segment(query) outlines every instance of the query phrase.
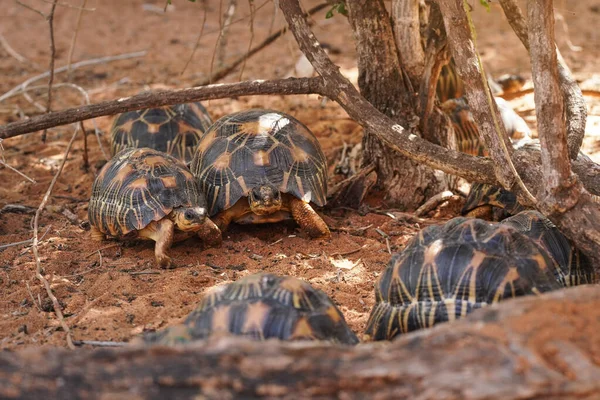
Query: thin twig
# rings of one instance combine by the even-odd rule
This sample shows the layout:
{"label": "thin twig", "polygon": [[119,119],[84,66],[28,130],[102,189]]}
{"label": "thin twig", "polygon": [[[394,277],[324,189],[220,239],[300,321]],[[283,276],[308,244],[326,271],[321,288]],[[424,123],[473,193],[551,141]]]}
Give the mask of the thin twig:
{"label": "thin twig", "polygon": [[[71,70],[83,67],[116,61],[145,56],[148,51],[137,51],[139,52],[128,53],[112,56],[103,57],[81,61],[71,65]],[[43,78],[49,77],[51,71],[47,71],[43,73],[30,78],[0,96],[0,102],[12,96],[16,93],[21,91],[23,87]],[[54,74],[65,72],[67,70],[67,66],[61,67],[54,70]]]}
{"label": "thin twig", "polygon": [[223,34],[223,22],[221,17],[222,15],[222,6],[223,0],[220,0],[219,5],[219,32],[212,55],[210,63],[209,76],[210,82],[208,83],[212,83],[212,80],[214,64],[219,45],[221,38]]}
{"label": "thin twig", "polygon": [[[0,249],[2,249],[15,246],[32,243],[33,239],[28,239],[28,240],[17,242],[11,243],[4,245],[0,245]],[[52,226],[48,226],[46,230],[40,239],[40,241],[42,241],[49,231],[51,227]],[[19,255],[20,256],[24,254],[28,251],[29,251],[29,248],[24,252]]]}
{"label": "thin twig", "polygon": [[222,27],[222,31],[219,40],[217,44],[217,64],[218,68],[222,68],[224,65],[226,50],[228,39],[229,27],[235,13],[236,8],[237,4],[237,0],[230,0],[226,10]]}
{"label": "thin twig", "polygon": [[83,168],[85,173],[89,172],[89,165],[88,148],[87,133],[85,129],[84,122],[80,120],[79,125],[80,123],[80,129],[82,133],[83,137],[83,156],[82,154],[83,162]]}
{"label": "thin twig", "polygon": [[29,10],[34,12],[40,15],[44,18],[48,17],[46,15],[46,14],[24,3],[23,3],[19,0],[15,0],[17,4],[18,4]]}
{"label": "thin twig", "polygon": [[[255,11],[254,6],[254,0],[248,0],[250,9],[250,16],[251,14],[250,23],[250,37],[247,50],[246,52],[247,54],[250,52],[252,44],[254,37],[254,15]],[[241,67],[239,76],[238,80],[241,81],[242,79],[243,73],[245,68],[247,57],[246,57],[243,62]]]}
{"label": "thin twig", "polygon": [[39,65],[29,60],[20,54],[10,46],[10,45],[6,39],[3,34],[0,34],[0,44],[8,54],[14,58],[21,63],[29,64],[34,66],[38,68],[40,67]]}
{"label": "thin twig", "polygon": [[76,125],[74,132],[66,149],[64,155],[64,157],[45,194],[43,199],[36,212],[34,219],[34,221],[32,248],[36,264],[36,276],[44,286],[47,292],[48,296],[52,300],[54,310],[59,320],[60,324],[67,336],[67,344],[69,348],[74,349],[70,330],[64,319],[60,304],[54,295],[47,279],[42,274],[42,269],[38,249],[38,233],[40,216],[44,209],[49,199],[53,189],[63,169],[75,139],[79,130],[79,125]]}
{"label": "thin twig", "polygon": [[[85,104],[89,105],[91,104],[89,95],[87,91],[80,86],[73,83],[60,83],[53,85],[53,89],[65,88],[69,88],[77,90],[84,98]],[[110,159],[103,145],[100,137],[101,133],[96,121],[93,117],[92,121],[94,128],[95,135],[100,149],[106,161]],[[47,87],[45,85],[35,86],[30,87],[25,84],[21,90],[24,95],[29,91],[41,89]],[[31,104],[38,105],[31,97],[26,97]],[[85,128],[81,127],[82,131]]]}
{"label": "thin twig", "polygon": [[184,67],[181,72],[181,75],[183,75],[194,56],[196,51],[199,46],[200,41],[203,36],[204,28],[205,28],[208,10],[207,11],[206,3],[204,3],[203,14],[202,22],[200,31],[193,49]]}
{"label": "thin twig", "polygon": [[115,247],[119,246],[119,244],[117,243],[113,243],[115,244],[112,244],[102,247],[101,248],[97,250],[92,252],[85,256],[85,258],[88,258],[93,255],[100,251]]}
{"label": "thin twig", "polygon": [[93,271],[100,269],[103,267],[103,257],[99,249],[94,254],[98,253],[99,259],[99,265],[95,267],[91,268],[88,269],[79,273],[77,273],[69,275],[60,276],[60,278],[70,278],[75,277],[82,276]]}
{"label": "thin twig", "polygon": [[[229,25],[233,25],[240,22],[250,18],[250,14],[248,14],[235,20],[230,23]],[[258,11],[271,2],[271,0],[266,0],[262,3],[257,7],[256,6],[255,12]],[[222,28],[217,28],[219,29],[208,30],[210,31],[205,32],[205,36],[207,36],[216,33],[220,33],[221,29]]]}
{"label": "thin twig", "polygon": [[80,347],[78,346],[88,345],[98,347],[123,347],[128,345],[128,343],[126,342],[120,342],[102,341],[80,340],[76,340],[75,342],[74,340],[74,345]]}
{"label": "thin twig", "polygon": [[[194,84],[194,86],[204,86],[209,84],[212,82],[216,82],[226,77],[240,65],[248,59],[269,45],[274,42],[288,31],[287,25],[285,26],[277,32],[269,36],[261,43],[249,51],[245,53],[233,62],[209,75],[209,76],[201,81]],[[311,16],[329,6],[327,3],[323,3],[310,9],[306,14],[307,16]]]}
{"label": "thin twig", "polygon": [[[54,29],[54,15],[57,3],[57,0],[54,0],[52,4],[50,12],[47,17],[48,25],[49,23],[50,43],[50,55],[49,70],[48,91],[47,89],[48,95],[46,109],[46,113],[51,113],[52,93],[52,87],[54,76],[55,52]],[[44,130],[41,139],[44,144],[46,140],[47,130]]]}
{"label": "thin twig", "polygon": [[35,297],[32,292],[30,287],[29,282],[26,281],[26,286],[28,293],[30,296],[32,300],[32,302],[40,312],[43,312],[41,306],[41,304],[37,301],[36,301]]}
{"label": "thin twig", "polygon": [[72,38],[68,55],[67,64],[67,79],[70,81],[72,78],[71,73],[72,75],[71,67],[72,59],[75,47],[77,36],[80,28],[82,16],[87,0],[82,0],[81,6],[78,11],[76,23],[74,32]]}
{"label": "thin twig", "polygon": [[367,246],[366,244],[356,249],[344,252],[335,252],[330,254],[329,256],[332,257],[340,256],[342,257],[353,254],[365,249]]}
{"label": "thin twig", "polygon": [[154,271],[150,270],[151,271],[137,271],[129,272],[127,273],[133,276],[138,275],[157,275],[162,273],[158,271]]}
{"label": "thin twig", "polygon": [[9,169],[18,174],[32,183],[37,183],[35,180],[29,177],[15,168],[6,163],[5,161],[1,160],[0,161],[0,165],[2,165]]}
{"label": "thin twig", "polygon": [[[58,2],[57,5],[63,7],[75,9],[82,11],[83,11],[93,12],[97,10],[94,8],[85,8],[82,6],[76,6],[66,3],[64,3]],[[41,0],[44,2],[49,4],[53,4],[51,0]]]}

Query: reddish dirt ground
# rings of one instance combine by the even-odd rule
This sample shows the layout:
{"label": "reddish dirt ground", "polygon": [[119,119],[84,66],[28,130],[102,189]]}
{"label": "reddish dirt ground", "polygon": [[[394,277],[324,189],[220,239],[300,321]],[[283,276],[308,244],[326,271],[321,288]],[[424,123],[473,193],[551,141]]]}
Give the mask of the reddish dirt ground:
{"label": "reddish dirt ground", "polygon": [[[398,251],[422,227],[455,216],[460,204],[445,205],[426,220],[388,208],[379,192],[372,195],[362,211],[324,210],[325,218],[334,231],[330,241],[309,240],[293,223],[259,226],[232,227],[221,249],[206,249],[194,238],[175,246],[171,252],[179,267],[168,271],[155,268],[152,243],[94,243],[85,228],[91,184],[104,158],[93,134],[93,122],[87,121],[90,167],[87,172],[82,169],[83,141],[77,140],[40,221],[40,235],[44,235],[39,248],[43,271],[61,304],[74,337],[80,340],[127,340],[146,329],[157,329],[179,321],[192,310],[205,291],[216,285],[261,271],[298,276],[326,292],[339,306],[353,330],[360,334],[364,329],[373,299],[373,284],[390,258],[387,241],[376,229],[388,234],[390,251]],[[91,102],[114,99],[154,88],[191,87],[208,75],[218,31],[219,1],[209,1],[206,24],[200,45],[186,71],[181,74],[200,31],[203,15],[201,5],[181,0],[169,11],[162,13],[163,0],[88,0],[83,17],[73,58],[74,62],[93,58],[146,50],[146,56],[72,70],[72,82],[88,91]],[[66,344],[47,296],[35,275],[35,260],[26,244],[0,249],[0,348]],[[2,154],[7,163],[36,180],[35,185],[0,165],[0,208],[10,203],[37,208],[61,161],[73,128],[66,126],[49,130],[47,144],[41,144],[39,132],[4,141]],[[272,108],[290,113],[310,127],[318,137],[333,169],[344,143],[359,143],[362,131],[339,107],[329,101],[324,107],[317,96],[263,96],[213,101],[205,103],[214,120],[228,113],[252,107]],[[9,45],[27,60],[21,62],[0,47],[0,94],[47,69],[49,57],[48,26],[41,16],[10,1],[0,9],[0,33]],[[557,24],[558,45],[578,79],[589,88],[594,82],[600,48],[600,34],[595,27],[600,11],[595,1],[581,1],[572,4],[556,1],[556,12],[563,16],[569,28],[569,38],[581,51],[570,48],[562,24]],[[524,51],[496,6],[489,13],[475,3],[475,18],[479,31],[479,44],[486,66],[492,74],[517,73],[530,78]],[[291,72],[300,53],[289,33],[246,63],[242,80],[284,77]],[[343,17],[324,19],[324,11],[314,16],[316,35],[341,51],[331,57],[351,79],[357,78],[351,32]],[[59,5],[55,17],[56,66],[66,65],[78,11]],[[0,245],[24,241],[32,237],[32,213],[0,213]],[[30,101],[19,94],[0,103],[0,124],[41,113]],[[599,161],[600,101],[589,97],[589,113],[585,150]],[[248,17],[231,26],[226,61],[235,59],[247,50],[250,37]],[[273,2],[256,2],[253,44],[261,42],[269,32],[273,15]],[[55,91],[53,105],[54,110],[81,105],[81,94],[66,86]],[[533,96],[525,96],[512,103],[534,128]],[[104,148],[108,146],[107,135],[113,116],[96,119]],[[29,85],[43,87],[30,93],[34,100],[45,106],[45,78]],[[248,15],[247,4],[242,2],[234,20]],[[48,9],[49,5],[41,1],[29,1],[35,8]],[[239,70],[223,80],[230,82],[240,79]],[[275,30],[284,24],[279,12],[274,23]],[[56,75],[55,83],[67,82],[65,73]],[[318,4],[313,0],[303,2],[306,8]]]}

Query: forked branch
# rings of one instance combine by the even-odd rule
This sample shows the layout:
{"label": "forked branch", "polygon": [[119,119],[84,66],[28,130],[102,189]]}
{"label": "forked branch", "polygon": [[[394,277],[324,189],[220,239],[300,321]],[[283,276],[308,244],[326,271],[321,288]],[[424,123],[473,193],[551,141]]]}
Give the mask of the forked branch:
{"label": "forked branch", "polygon": [[538,130],[541,144],[541,154],[542,168],[546,181],[545,201],[550,208],[555,208],[562,211],[569,209],[578,201],[579,194],[575,189],[576,178],[571,174],[564,117],[564,105],[558,77],[558,62],[555,50],[553,9],[551,0],[528,0],[528,14],[531,25],[528,33],[532,66],[533,81],[536,89],[534,93],[535,99]]}
{"label": "forked branch", "polygon": [[[556,54],[558,58],[558,71],[560,82],[560,88],[563,92],[566,116],[567,141],[569,150],[569,155],[572,160],[576,159],[582,144],[585,133],[585,129],[587,116],[587,110],[581,89],[573,77],[569,68],[559,52],[558,48],[556,48]],[[530,50],[527,22],[515,0],[499,0],[509,23],[520,40],[528,51]]]}

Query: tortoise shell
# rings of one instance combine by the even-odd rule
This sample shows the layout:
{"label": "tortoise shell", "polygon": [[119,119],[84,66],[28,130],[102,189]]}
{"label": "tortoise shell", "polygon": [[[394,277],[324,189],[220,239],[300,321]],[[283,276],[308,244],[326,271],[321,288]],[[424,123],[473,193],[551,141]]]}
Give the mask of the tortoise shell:
{"label": "tortoise shell", "polygon": [[537,211],[533,210],[528,210],[519,213],[502,221],[502,224],[509,225],[515,228],[526,235],[544,249],[548,252],[554,262],[554,274],[557,280],[564,286],[573,286],[583,284],[595,283],[598,279],[591,262],[587,257],[571,243],[549,219]]}
{"label": "tortoise shell", "polygon": [[461,215],[467,215],[478,208],[488,206],[492,208],[493,215],[491,218],[495,220],[501,220],[511,215],[515,215],[527,209],[519,203],[517,197],[514,193],[497,186],[481,183],[476,183],[472,185],[465,203],[461,210]]}
{"label": "tortoise shell", "polygon": [[115,120],[111,129],[111,152],[113,156],[124,148],[150,148],[164,152],[189,163],[194,155],[194,151],[203,133],[212,123],[212,119],[201,103],[191,103],[127,112],[119,115]]}
{"label": "tortoise shell", "polygon": [[[448,114],[452,122],[459,151],[476,156],[487,156],[489,151],[480,137],[478,129],[465,97],[461,98],[451,99],[441,104],[442,110]],[[511,139],[519,139],[531,136],[531,132],[525,121],[516,113],[504,99],[496,97],[495,100],[497,104],[500,115],[506,131]]]}
{"label": "tortoise shell", "polygon": [[[457,73],[456,68],[456,63],[452,57],[448,64],[444,65],[441,69],[436,88],[436,93],[438,98],[442,103],[448,100],[461,97],[465,95],[464,83]],[[503,75],[494,81],[489,75],[487,81],[493,95],[513,93],[519,91],[525,85],[525,79],[517,75]]]}
{"label": "tortoise shell", "polygon": [[102,168],[94,182],[88,209],[89,222],[104,233],[114,237],[121,237],[144,228],[152,221],[157,221],[168,215],[176,207],[206,207],[206,201],[199,189],[195,179],[183,162],[170,155],[148,148],[129,148],[123,150],[116,155]]}
{"label": "tortoise shell", "polygon": [[346,323],[343,315],[325,293],[312,287],[309,283],[290,276],[279,276],[265,273],[251,275],[232,283],[216,288],[204,297],[197,307],[186,319],[183,323],[155,333],[147,334],[143,340],[150,343],[172,344],[208,338],[213,335],[226,334],[240,335],[260,340],[275,338],[283,340],[325,340],[345,344],[356,344],[359,340]]}
{"label": "tortoise shell", "polygon": [[247,195],[254,188],[264,184],[272,184],[283,193],[287,193],[320,206],[325,205],[327,192],[327,175],[326,160],[318,141],[312,132],[303,124],[291,116],[281,112],[263,109],[253,109],[227,115],[215,122],[204,135],[198,145],[191,168],[207,198],[210,217],[233,206],[239,199]]}
{"label": "tortoise shell", "polygon": [[510,224],[490,223],[482,220],[457,217],[442,225],[429,226],[412,239],[401,253],[394,255],[376,284],[375,293],[376,303],[370,314],[366,330],[367,337],[376,340],[391,339],[399,334],[431,326],[437,323],[461,318],[474,310],[505,299],[523,295],[537,294],[561,288],[561,279],[555,279],[556,270],[549,254],[526,235]]}
{"label": "tortoise shell", "polygon": [[436,88],[436,93],[439,100],[442,103],[448,100],[462,97],[465,93],[463,81],[459,77],[456,71],[455,63],[453,58],[451,58],[448,64],[443,66],[440,72]]}

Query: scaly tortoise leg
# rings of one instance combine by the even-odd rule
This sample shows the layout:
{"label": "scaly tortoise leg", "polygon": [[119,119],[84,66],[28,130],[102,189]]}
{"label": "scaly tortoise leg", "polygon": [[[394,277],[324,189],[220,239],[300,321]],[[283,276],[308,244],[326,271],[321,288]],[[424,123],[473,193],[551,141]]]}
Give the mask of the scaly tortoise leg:
{"label": "scaly tortoise leg", "polygon": [[201,227],[198,233],[199,238],[209,246],[214,247],[219,247],[222,243],[222,235],[221,231],[217,225],[210,219],[206,218],[204,223]]}
{"label": "scaly tortoise leg", "polygon": [[480,206],[472,210],[465,214],[465,217],[473,218],[477,218],[487,220],[493,220],[493,210],[492,206],[488,205],[483,205],[485,206]]}
{"label": "scaly tortoise leg", "polygon": [[174,235],[174,224],[169,218],[164,218],[161,220],[152,222],[145,228],[139,231],[138,237],[151,239],[155,241],[155,255],[157,264],[163,268],[172,268],[172,259],[168,256],[167,251],[172,246]]}
{"label": "scaly tortoise leg", "polygon": [[295,197],[289,198],[289,208],[294,219],[303,230],[307,231],[308,235],[313,238],[328,238],[331,236],[329,228],[322,218],[318,215],[310,205],[302,200]]}
{"label": "scaly tortoise leg", "polygon": [[95,241],[103,241],[106,239],[106,235],[102,232],[96,227],[94,226],[90,226],[90,231],[91,239]]}
{"label": "scaly tortoise leg", "polygon": [[229,224],[232,222],[233,216],[232,210],[231,209],[222,212],[211,218],[211,219],[221,232],[221,233],[225,232],[228,228]]}

